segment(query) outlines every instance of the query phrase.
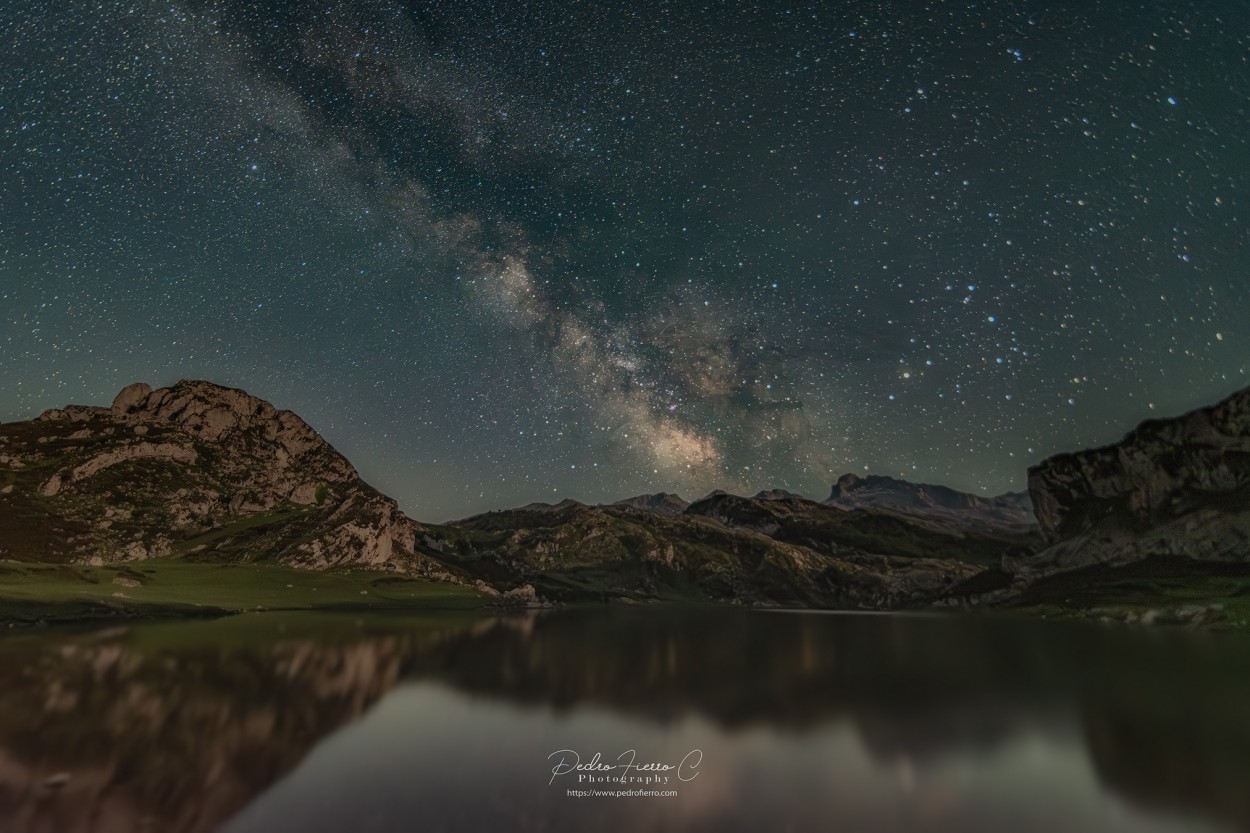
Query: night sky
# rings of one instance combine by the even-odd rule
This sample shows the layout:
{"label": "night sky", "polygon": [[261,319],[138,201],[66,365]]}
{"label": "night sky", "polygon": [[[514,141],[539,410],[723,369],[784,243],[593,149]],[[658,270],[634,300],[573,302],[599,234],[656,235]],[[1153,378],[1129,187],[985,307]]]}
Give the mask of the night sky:
{"label": "night sky", "polygon": [[1250,382],[1250,8],[1239,2],[959,2],[693,3],[90,2],[34,0],[0,9],[0,420],[22,419],[67,402],[107,404],[124,384],[202,378],[241,388],[301,414],[412,515],[432,521],[566,495],[593,502],[666,489],[693,499],[716,487],[744,493],[779,486],[823,499],[837,474],[869,471],[992,493],[1023,487],[1026,467],[1052,453],[1116,440],[1139,420],[1209,403]]}

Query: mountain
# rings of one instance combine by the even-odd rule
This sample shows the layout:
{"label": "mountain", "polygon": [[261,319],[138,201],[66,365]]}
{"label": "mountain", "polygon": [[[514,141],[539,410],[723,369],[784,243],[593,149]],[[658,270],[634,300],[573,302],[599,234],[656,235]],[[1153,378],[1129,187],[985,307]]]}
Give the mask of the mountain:
{"label": "mountain", "polygon": [[[928,519],[868,508],[848,513],[777,489],[749,499],[716,491],[692,505],[673,494],[642,495],[609,505],[591,506],[567,499],[555,504],[539,503],[439,526],[412,521],[388,498],[367,485],[348,461],[299,417],[239,390],[203,381],[182,381],[166,389],[130,384],[106,407],[74,405],[46,411],[33,421],[0,425],[0,556],[21,561],[104,566],[156,559],[180,559],[210,564],[263,562],[314,570],[365,568],[472,584],[483,593],[523,602],[537,594],[556,601],[595,598],[690,598],[758,604],[881,607],[926,603],[999,562],[1003,553],[1029,546],[1025,535],[971,532]],[[118,574],[113,583],[156,581],[142,574]]]}
{"label": "mountain", "polygon": [[[1157,591],[1159,575],[1180,582],[1188,600],[1215,587],[1221,597],[1235,595],[1228,568],[1212,573],[1209,564],[1250,565],[1250,390],[1177,419],[1146,422],[1117,445],[1052,458],[1029,470],[1030,492],[988,498],[888,477],[843,475],[823,504],[777,488],[747,497],[716,491],[690,504],[675,494],[647,494],[600,506],[569,499],[488,513],[439,526],[411,520],[388,498],[365,483],[351,464],[299,417],[239,390],[200,381],[182,381],[165,389],[131,384],[107,407],[73,405],[46,411],[34,420],[0,425],[0,558],[34,564],[4,567],[6,595],[28,606],[43,599],[40,581],[62,578],[127,587],[173,581],[160,569],[130,570],[129,562],[156,561],[177,567],[264,562],[268,569],[361,570],[396,574],[384,588],[371,577],[359,593],[382,606],[402,599],[458,593],[463,601],[495,596],[500,602],[679,599],[810,607],[892,608],[940,603],[1050,603],[1080,596],[1092,608],[1091,586],[1113,599],[1131,579],[1143,598]],[[300,579],[282,578],[286,600],[305,592]],[[60,589],[62,600],[82,601],[82,586]],[[1087,568],[1104,571],[1068,581],[1061,576]],[[329,600],[328,588],[309,587],[314,600]],[[182,604],[197,604],[180,592],[161,597]],[[215,608],[236,609],[239,603],[216,599]],[[38,569],[40,563],[64,566],[61,573]],[[26,582],[25,596],[14,595],[17,582]]]}
{"label": "mountain", "polygon": [[1029,469],[1029,490],[1046,546],[1039,554],[1009,558],[1005,566],[1023,580],[1079,568],[1122,565],[1147,559],[1172,559],[1224,563],[1250,561],[1250,391],[1247,387],[1213,406],[1195,410],[1178,417],[1143,422],[1120,442],[1100,448],[1055,456]]}
{"label": "mountain", "polygon": [[754,498],[760,500],[775,500],[804,499],[801,495],[782,489],[772,489],[770,490],[764,490],[757,493]]}
{"label": "mountain", "polygon": [[1029,496],[1025,493],[1008,493],[994,497],[982,497],[940,485],[916,484],[886,476],[871,475],[864,478],[848,472],[839,478],[824,504],[850,510],[857,510],[869,508],[947,523],[955,527],[973,530],[1025,533],[1037,526]]}
{"label": "mountain", "polygon": [[570,498],[566,498],[557,503],[553,504],[542,502],[536,502],[528,504],[520,508],[526,511],[544,511],[559,512],[571,507],[580,507],[585,505],[580,502]]}
{"label": "mountain", "polygon": [[416,538],[424,529],[401,513],[394,501],[365,484],[351,464],[299,417],[244,392],[203,381],[181,381],[171,387],[154,389],[142,382],[122,389],[109,408],[73,405],[43,412],[35,421],[0,425],[0,543],[0,557],[20,560],[101,564],[168,556],[186,556],[228,561],[270,560],[302,568],[359,567],[417,572],[424,560],[414,553]]}
{"label": "mountain", "polygon": [[[430,530],[442,543],[441,558],[461,573],[478,576],[495,585],[530,584],[544,597],[569,601],[580,598],[695,599],[781,605],[878,608],[922,604],[936,599],[1000,561],[1004,553],[1030,548],[1034,540],[1027,534],[979,535],[930,521],[867,509],[853,513],[796,497],[746,498],[717,491],[677,512],[673,502],[642,497],[622,504],[589,506],[570,501],[490,512]],[[647,507],[655,502],[665,507],[661,512]]]}
{"label": "mountain", "polygon": [[612,506],[624,507],[657,512],[670,515],[679,515],[689,506],[689,502],[678,495],[670,493],[658,493],[654,494],[645,494],[613,502]]}

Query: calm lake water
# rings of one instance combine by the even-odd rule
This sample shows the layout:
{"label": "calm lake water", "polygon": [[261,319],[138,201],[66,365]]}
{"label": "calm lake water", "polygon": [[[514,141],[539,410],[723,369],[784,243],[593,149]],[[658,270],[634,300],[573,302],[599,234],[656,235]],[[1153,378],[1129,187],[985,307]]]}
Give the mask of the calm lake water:
{"label": "calm lake water", "polygon": [[[0,831],[227,831],[231,833],[482,830],[561,831],[1179,831],[1250,830],[1250,639],[1243,635],[945,617],[840,615],[603,607],[499,618],[460,614],[395,617],[253,615],[212,622],[154,625],[99,632],[21,634],[0,640]],[[629,749],[640,768],[577,772],[571,763],[615,765]],[[575,795],[591,789],[658,793],[620,796]]]}

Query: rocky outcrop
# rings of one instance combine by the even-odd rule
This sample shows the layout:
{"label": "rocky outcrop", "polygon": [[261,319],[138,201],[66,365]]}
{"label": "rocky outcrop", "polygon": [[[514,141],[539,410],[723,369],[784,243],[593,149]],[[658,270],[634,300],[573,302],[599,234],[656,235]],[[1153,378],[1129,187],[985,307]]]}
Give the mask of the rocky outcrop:
{"label": "rocky outcrop", "polygon": [[1029,470],[1029,488],[1039,524],[1050,546],[1036,556],[1012,559],[1006,565],[1023,577],[1098,564],[1120,564],[1155,556],[1180,556],[1200,560],[1250,560],[1250,389],[1245,389],[1210,407],[1196,410],[1176,418],[1144,422],[1117,444],[1051,458]]}
{"label": "rocky outcrop", "polygon": [[353,492],[329,515],[326,531],[317,538],[301,544],[288,560],[292,565],[312,569],[324,569],[343,566],[365,567],[382,570],[408,568],[410,557],[416,548],[416,534],[422,527],[405,516],[393,500],[371,490]]}
{"label": "rocky outcrop", "polygon": [[1239,392],[1215,406],[1194,411],[1174,419],[1146,421],[1117,444],[1097,449],[1052,457],[1029,470],[1029,485],[1041,529],[1052,541],[1086,531],[1110,517],[1144,528],[1190,511],[1218,496],[1235,493],[1250,485],[1250,388]]}
{"label": "rocky outcrop", "polygon": [[[36,421],[0,426],[5,452],[0,464],[13,480],[3,528],[6,550],[16,556],[97,564],[181,553],[228,560],[274,559],[309,569],[356,566],[385,570],[408,570],[421,561],[414,553],[419,525],[407,518],[393,501],[364,483],[353,466],[300,417],[245,392],[204,381],[185,381],[157,389],[142,382],[126,386],[107,407],[73,405],[44,412]],[[50,535],[39,530],[52,524],[78,533]],[[35,495],[46,502],[32,505]]]}
{"label": "rocky outcrop", "polygon": [[141,382],[129,385],[122,389],[115,397],[110,410],[113,415],[119,417],[123,416],[142,404],[152,392],[151,386]]}
{"label": "rocky outcrop", "polygon": [[839,478],[824,504],[850,510],[870,508],[939,521],[961,528],[991,531],[1022,532],[1030,530],[1036,524],[1029,495],[1022,492],[1014,492],[992,497],[983,497],[939,485],[917,484],[887,476],[873,475],[864,478],[849,472]]}
{"label": "rocky outcrop", "polygon": [[[120,447],[94,456],[85,462],[54,475],[40,487],[40,493],[46,497],[56,495],[65,485],[86,479],[106,468],[120,463],[141,459],[166,460],[185,464],[194,463],[198,456],[194,449],[172,443],[154,443],[141,442]],[[86,437],[70,435],[71,439],[81,439]]]}
{"label": "rocky outcrop", "polygon": [[171,387],[153,390],[141,383],[128,386],[117,395],[109,412],[113,420],[134,426],[173,426],[192,436],[210,443],[253,451],[269,459],[272,465],[257,474],[263,475],[286,496],[310,479],[333,483],[348,483],[359,478],[353,466],[299,417],[290,411],[277,409],[269,403],[245,392],[204,381],[182,381]]}
{"label": "rocky outcrop", "polygon": [[69,405],[62,409],[50,409],[43,412],[37,419],[42,422],[58,422],[62,421],[77,422],[87,421],[107,415],[109,409],[97,406]]}

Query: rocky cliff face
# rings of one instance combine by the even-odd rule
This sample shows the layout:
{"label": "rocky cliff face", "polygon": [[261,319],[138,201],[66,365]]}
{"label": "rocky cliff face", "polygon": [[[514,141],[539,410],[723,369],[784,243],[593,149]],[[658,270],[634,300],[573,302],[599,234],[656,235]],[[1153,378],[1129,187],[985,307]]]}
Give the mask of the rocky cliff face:
{"label": "rocky cliff face", "polygon": [[1030,530],[1036,525],[1029,495],[1025,493],[1009,493],[992,497],[983,497],[939,485],[917,484],[887,476],[871,475],[863,478],[849,472],[837,480],[825,504],[851,510],[870,508],[939,521],[961,528],[991,531],[1022,532]]}
{"label": "rocky cliff face", "polygon": [[1051,458],[1029,470],[1029,488],[1038,521],[1050,545],[1036,556],[1010,559],[1007,566],[1024,577],[1097,564],[1120,564],[1155,556],[1180,556],[1199,560],[1250,561],[1250,389],[1239,391],[1218,404],[1175,418],[1145,422],[1115,445]]}
{"label": "rocky cliff face", "polygon": [[302,419],[244,392],[203,381],[182,381],[165,389],[136,383],[121,390],[110,407],[73,406],[45,411],[34,422],[0,425],[0,478],[7,482],[0,496],[0,556],[42,560],[102,563],[175,555],[247,560],[271,558],[296,566],[320,569],[339,565],[408,570],[421,560],[412,554],[421,527],[405,517],[394,502],[362,482],[353,466]]}

